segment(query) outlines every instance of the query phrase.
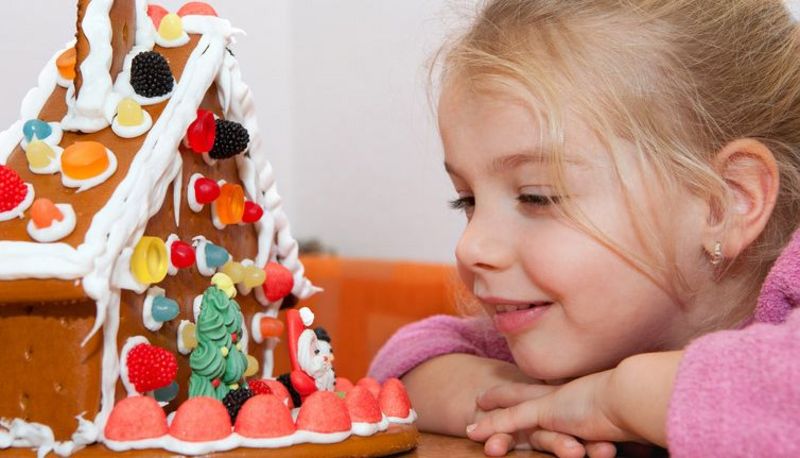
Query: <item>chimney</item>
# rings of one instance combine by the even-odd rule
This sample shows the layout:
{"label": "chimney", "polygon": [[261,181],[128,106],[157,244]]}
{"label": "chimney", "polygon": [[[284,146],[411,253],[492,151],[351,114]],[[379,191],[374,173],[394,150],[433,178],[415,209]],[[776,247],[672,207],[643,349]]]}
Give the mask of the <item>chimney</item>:
{"label": "chimney", "polygon": [[113,81],[122,69],[124,59],[134,45],[136,32],[136,0],[78,0],[77,4],[76,61],[75,76],[75,97],[78,97],[83,81],[83,76],[80,69],[81,64],[91,51],[89,43],[83,31],[82,23],[89,5],[94,1],[106,2],[111,3],[109,17],[112,28],[111,40],[112,54],[112,60],[109,73]]}

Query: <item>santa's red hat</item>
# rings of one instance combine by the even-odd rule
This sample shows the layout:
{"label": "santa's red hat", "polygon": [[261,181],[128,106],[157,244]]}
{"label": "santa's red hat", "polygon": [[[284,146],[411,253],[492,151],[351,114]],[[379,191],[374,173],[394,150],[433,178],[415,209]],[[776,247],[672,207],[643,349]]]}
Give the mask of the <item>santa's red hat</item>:
{"label": "santa's red hat", "polygon": [[304,307],[299,310],[295,309],[289,309],[286,313],[287,339],[288,338],[289,353],[292,370],[302,370],[298,362],[297,356],[298,350],[298,341],[301,335],[307,328],[313,324],[314,315],[309,308]]}

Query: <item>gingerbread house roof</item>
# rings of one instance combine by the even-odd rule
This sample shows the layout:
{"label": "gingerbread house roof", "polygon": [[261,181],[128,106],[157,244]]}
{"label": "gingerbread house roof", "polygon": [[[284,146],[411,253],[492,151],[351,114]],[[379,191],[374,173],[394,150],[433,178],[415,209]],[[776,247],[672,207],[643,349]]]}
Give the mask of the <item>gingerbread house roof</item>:
{"label": "gingerbread house roof", "polygon": [[[20,120],[0,134],[0,163],[17,171],[25,182],[36,180],[34,195],[72,204],[78,212],[76,227],[70,235],[54,243],[38,243],[26,235],[26,215],[0,224],[0,295],[14,303],[54,298],[52,289],[45,294],[35,285],[42,280],[61,282],[58,297],[71,300],[85,295],[97,301],[99,319],[110,301],[111,290],[122,288],[137,289],[136,283],[131,281],[128,257],[145,230],[148,220],[161,208],[166,199],[180,200],[181,186],[173,186],[173,196],[167,196],[170,185],[181,180],[183,159],[176,153],[205,96],[214,85],[222,117],[241,123],[251,134],[247,153],[234,158],[247,199],[256,202],[266,210],[262,219],[255,223],[259,242],[254,261],[257,266],[277,259],[294,274],[293,294],[302,299],[317,291],[305,277],[298,257],[298,248],[282,208],[271,167],[261,145],[250,89],[244,84],[237,61],[227,47],[239,32],[228,21],[212,16],[189,15],[182,18],[193,50],[187,58],[158,43],[158,34],[147,12],[146,0],[79,0],[77,40],[55,54],[39,75],[37,84],[26,96],[22,104]],[[57,174],[43,178],[30,173],[23,148],[25,121],[38,118],[63,127],[63,145],[89,140],[116,145],[117,170],[105,183],[84,191],[64,188]],[[130,83],[131,61],[138,53],[154,49],[168,57],[177,83],[167,102],[148,107],[154,125],[144,136],[122,141],[110,130],[120,99],[134,95]],[[75,79],[64,86],[55,61],[74,45],[77,50]],[[130,14],[135,16],[135,31],[130,29]],[[181,218],[176,204],[175,220]]]}

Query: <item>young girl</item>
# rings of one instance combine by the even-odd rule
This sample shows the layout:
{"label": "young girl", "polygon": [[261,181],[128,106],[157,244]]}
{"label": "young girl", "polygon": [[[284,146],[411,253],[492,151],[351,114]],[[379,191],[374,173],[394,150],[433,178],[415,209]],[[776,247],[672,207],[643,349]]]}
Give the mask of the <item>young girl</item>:
{"label": "young girl", "polygon": [[484,441],[487,454],[500,455],[522,443],[563,456],[610,456],[616,452],[610,441],[645,441],[666,446],[674,456],[776,456],[800,452],[800,414],[800,317],[790,309],[800,302],[800,236],[790,245],[800,214],[800,31],[781,0],[494,0],[487,3],[466,33],[445,48],[439,114],[446,169],[458,195],[452,206],[465,212],[468,223],[455,252],[460,276],[486,313],[482,318],[434,317],[403,328],[380,351],[370,372],[377,378],[403,377],[424,429]]}

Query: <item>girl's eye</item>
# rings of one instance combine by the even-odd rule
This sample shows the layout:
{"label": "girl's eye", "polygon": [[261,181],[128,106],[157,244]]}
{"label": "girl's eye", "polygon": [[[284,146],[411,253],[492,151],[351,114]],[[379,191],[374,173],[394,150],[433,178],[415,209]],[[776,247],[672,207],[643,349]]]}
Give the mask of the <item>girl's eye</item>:
{"label": "girl's eye", "polygon": [[548,196],[542,195],[524,194],[520,194],[517,199],[520,203],[536,207],[543,207],[559,203],[561,199],[559,196]]}
{"label": "girl's eye", "polygon": [[475,198],[471,196],[466,196],[464,197],[460,197],[449,202],[449,206],[453,209],[458,210],[467,210],[475,206]]}

